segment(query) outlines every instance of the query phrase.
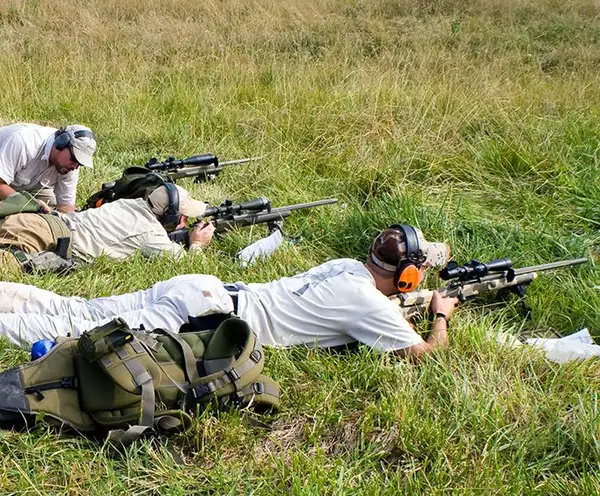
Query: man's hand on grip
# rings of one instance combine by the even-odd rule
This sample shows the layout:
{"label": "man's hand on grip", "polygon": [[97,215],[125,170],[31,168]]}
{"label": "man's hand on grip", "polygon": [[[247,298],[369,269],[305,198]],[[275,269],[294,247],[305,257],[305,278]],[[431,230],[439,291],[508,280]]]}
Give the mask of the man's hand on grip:
{"label": "man's hand on grip", "polygon": [[210,222],[198,224],[190,233],[190,245],[199,248],[203,248],[209,245],[212,239],[215,229],[214,225]]}
{"label": "man's hand on grip", "polygon": [[447,319],[449,319],[455,308],[458,303],[458,298],[454,297],[442,297],[440,293],[434,289],[430,305],[430,313],[435,314],[440,313],[446,316]]}

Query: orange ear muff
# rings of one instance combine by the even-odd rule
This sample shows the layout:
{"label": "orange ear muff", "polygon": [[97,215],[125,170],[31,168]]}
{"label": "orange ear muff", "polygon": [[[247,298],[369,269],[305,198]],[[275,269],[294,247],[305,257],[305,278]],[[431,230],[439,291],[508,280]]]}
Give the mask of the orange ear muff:
{"label": "orange ear muff", "polygon": [[419,269],[413,264],[408,264],[400,270],[398,275],[396,284],[398,291],[403,292],[407,292],[411,291],[417,287],[419,283],[419,276],[420,278]]}

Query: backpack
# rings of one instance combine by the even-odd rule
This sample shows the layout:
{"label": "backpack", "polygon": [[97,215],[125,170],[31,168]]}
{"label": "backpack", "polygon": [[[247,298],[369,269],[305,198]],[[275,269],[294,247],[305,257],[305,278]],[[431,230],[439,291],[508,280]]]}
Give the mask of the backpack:
{"label": "backpack", "polygon": [[113,182],[103,184],[102,189],[88,198],[83,209],[96,208],[106,203],[121,199],[147,198],[155,189],[167,183],[173,183],[172,179],[166,174],[160,172],[152,171],[145,167],[137,166],[133,166],[125,169],[121,178]]}
{"label": "backpack", "polygon": [[271,379],[260,374],[264,364],[264,353],[255,335],[245,321],[236,317],[228,317],[214,330],[177,334],[158,329],[151,332],[133,330],[120,318],[86,332],[79,338],[58,338],[53,348],[41,358],[0,374],[0,423],[4,427],[33,426],[40,417],[50,424],[70,428],[84,434],[108,435],[108,440],[115,446],[125,446],[145,434],[168,434],[185,430],[191,425],[192,416],[204,410],[207,404],[215,402],[220,406],[258,407],[264,409],[277,407],[279,403],[279,386]]}

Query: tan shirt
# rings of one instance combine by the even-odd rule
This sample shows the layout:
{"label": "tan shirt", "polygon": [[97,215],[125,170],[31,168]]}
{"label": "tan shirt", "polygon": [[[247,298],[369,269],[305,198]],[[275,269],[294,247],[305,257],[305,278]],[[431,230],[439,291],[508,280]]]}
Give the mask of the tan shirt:
{"label": "tan shirt", "polygon": [[53,189],[58,205],[74,205],[75,201],[78,178],[78,170],[72,171],[62,175],[48,161],[51,148],[54,142],[54,134],[58,129],[31,124],[19,123],[0,128],[0,179],[17,191],[35,191],[45,188]]}
{"label": "tan shirt", "polygon": [[84,211],[66,214],[58,214],[72,232],[72,250],[74,256],[83,260],[89,262],[103,254],[119,260],[131,256],[136,250],[140,250],[144,255],[149,257],[157,254],[166,253],[177,258],[185,254],[185,249],[181,245],[170,240],[166,231],[151,211],[146,201],[142,199],[122,199],[104,205],[98,208],[89,209]]}

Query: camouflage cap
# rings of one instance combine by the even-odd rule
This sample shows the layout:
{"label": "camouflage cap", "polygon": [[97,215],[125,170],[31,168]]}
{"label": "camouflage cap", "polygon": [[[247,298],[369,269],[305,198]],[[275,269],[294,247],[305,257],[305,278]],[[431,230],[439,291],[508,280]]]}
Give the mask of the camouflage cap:
{"label": "camouflage cap", "polygon": [[[370,254],[377,265],[387,271],[395,271],[399,262],[405,259],[407,254],[405,238],[403,231],[395,228],[387,228],[380,233],[375,239],[371,247]],[[448,261],[450,254],[450,247],[444,243],[433,243],[426,241],[422,233],[419,229],[415,228],[419,243],[419,251],[425,259],[425,264],[434,267],[441,267]]]}

